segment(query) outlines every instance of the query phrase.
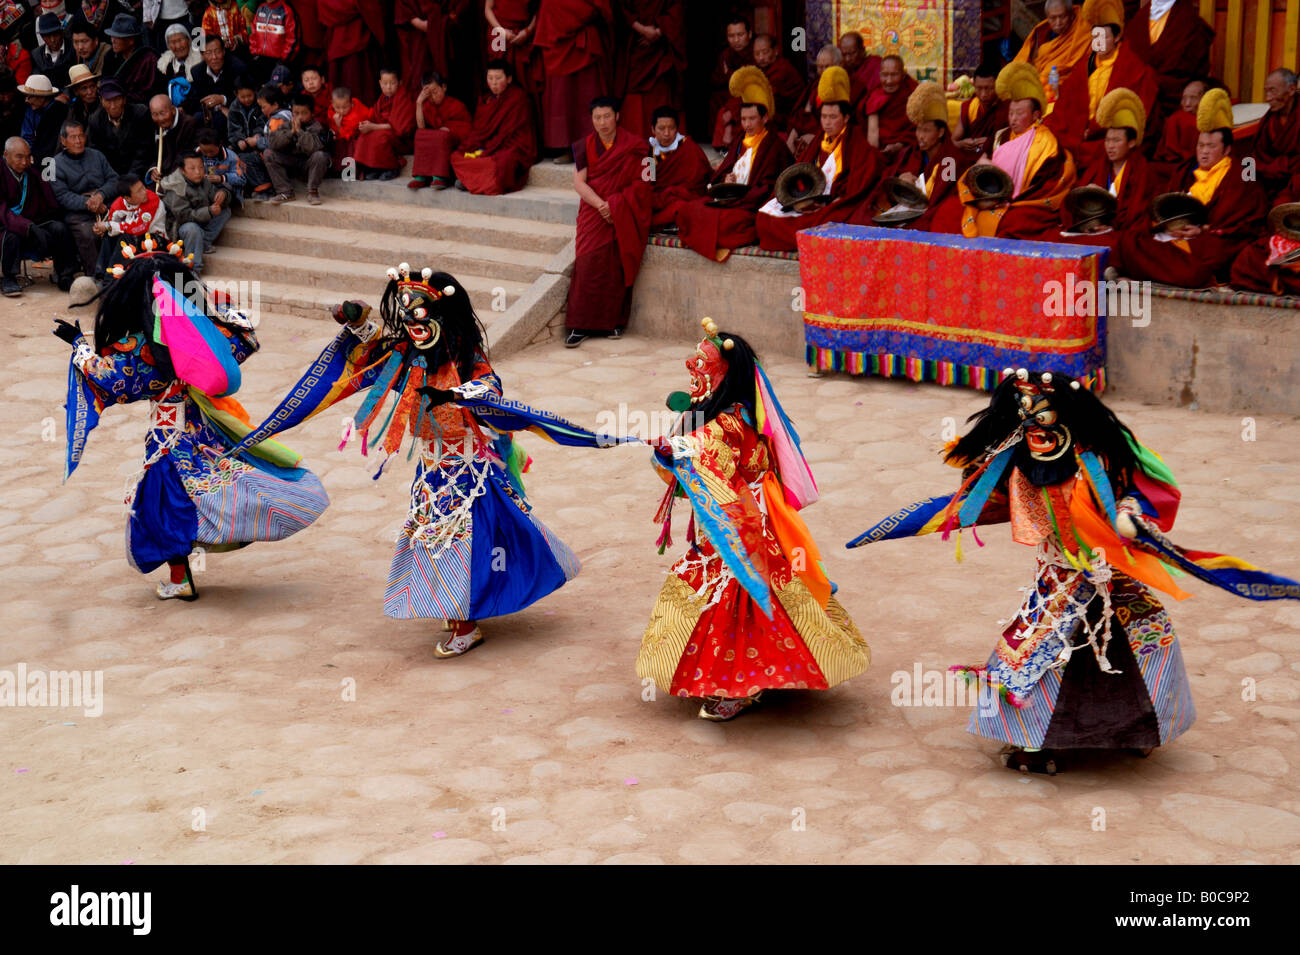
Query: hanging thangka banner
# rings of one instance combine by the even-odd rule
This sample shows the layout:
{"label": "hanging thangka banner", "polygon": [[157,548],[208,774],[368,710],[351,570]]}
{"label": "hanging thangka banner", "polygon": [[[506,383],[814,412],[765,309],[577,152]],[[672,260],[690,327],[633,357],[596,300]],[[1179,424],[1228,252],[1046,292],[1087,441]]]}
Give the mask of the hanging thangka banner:
{"label": "hanging thangka banner", "polygon": [[1120,290],[1098,294],[1107,251],[1104,247],[957,236],[829,223],[797,234],[808,364],[818,369],[989,389],[995,388],[1005,367],[1048,367],[1082,380],[1096,392],[1104,389],[1106,313],[1125,307],[1123,301],[1112,302]]}
{"label": "hanging thangka banner", "polygon": [[809,31],[808,51],[810,63],[820,47],[851,31],[862,33],[868,54],[901,56],[908,73],[918,80],[933,80],[945,84],[961,74],[973,74],[980,61],[981,0],[809,0],[806,6],[806,24]]}

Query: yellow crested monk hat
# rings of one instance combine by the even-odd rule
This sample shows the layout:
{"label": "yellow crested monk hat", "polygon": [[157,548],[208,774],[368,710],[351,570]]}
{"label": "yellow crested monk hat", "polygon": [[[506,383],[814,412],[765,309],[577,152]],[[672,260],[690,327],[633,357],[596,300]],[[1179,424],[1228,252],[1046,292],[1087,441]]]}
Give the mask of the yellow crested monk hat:
{"label": "yellow crested monk hat", "polygon": [[1082,16],[1086,24],[1090,27],[1097,27],[1112,24],[1118,28],[1117,36],[1122,33],[1125,23],[1124,9],[1121,0],[1086,0],[1082,10]]}
{"label": "yellow crested monk hat", "polygon": [[996,93],[1000,99],[1010,102],[1018,100],[1033,99],[1039,104],[1040,110],[1047,105],[1047,97],[1037,68],[1029,63],[1017,61],[1007,64],[999,73],[996,80]]}
{"label": "yellow crested monk hat", "polygon": [[1146,120],[1145,110],[1141,100],[1134,91],[1124,88],[1116,88],[1105,94],[1098,105],[1096,116],[1097,125],[1103,129],[1118,128],[1133,128],[1137,134],[1136,143],[1140,144],[1143,138]]}
{"label": "yellow crested monk hat", "polygon": [[819,80],[817,93],[820,103],[851,102],[851,85],[848,73],[841,66],[831,66],[824,71]]}
{"label": "yellow crested monk hat", "polygon": [[770,117],[774,111],[774,97],[770,81],[758,66],[743,66],[732,73],[729,83],[729,92],[746,104],[762,104]]}
{"label": "yellow crested monk hat", "polygon": [[1199,132],[1210,132],[1220,129],[1232,129],[1234,124],[1230,97],[1226,90],[1217,88],[1207,91],[1203,96],[1196,112],[1196,124]]}
{"label": "yellow crested monk hat", "polygon": [[908,98],[906,106],[906,113],[909,121],[918,126],[927,121],[939,122],[947,125],[949,120],[948,103],[944,89],[935,81],[925,81],[918,84]]}

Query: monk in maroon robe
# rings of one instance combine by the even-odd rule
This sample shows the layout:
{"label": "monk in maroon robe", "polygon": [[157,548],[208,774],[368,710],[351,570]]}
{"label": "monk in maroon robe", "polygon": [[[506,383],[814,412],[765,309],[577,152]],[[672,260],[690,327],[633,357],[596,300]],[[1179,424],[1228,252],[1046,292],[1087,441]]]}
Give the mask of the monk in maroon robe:
{"label": "monk in maroon robe", "polygon": [[822,105],[823,139],[813,141],[797,158],[797,162],[809,162],[825,169],[833,154],[838,154],[838,169],[830,186],[831,202],[813,211],[796,215],[780,215],[779,202],[774,198],[758,212],[756,223],[760,246],[767,251],[797,251],[796,233],[829,222],[848,222],[869,199],[881,179],[887,164],[879,151],[870,145],[864,132],[850,124],[851,108],[848,103],[827,102]]}
{"label": "monk in maroon robe", "polygon": [[379,0],[318,0],[317,6],[321,24],[326,32],[326,54],[329,64],[329,83],[331,87],[344,87],[358,92],[376,90],[378,83],[379,56],[385,42],[386,32],[383,5]]}
{"label": "monk in maroon robe", "polygon": [[572,146],[576,163],[574,183],[581,200],[577,218],[575,262],[566,306],[567,346],[575,347],[593,333],[621,334],[630,314],[631,294],[648,236],[651,213],[651,185],[646,174],[651,151],[646,139],[619,127],[615,99],[604,97],[595,100],[591,112],[593,132]]}
{"label": "monk in maroon robe", "polygon": [[850,76],[850,102],[855,112],[859,110],[865,97],[880,85],[880,72],[883,61],[882,57],[874,54],[868,56],[861,33],[850,31],[840,37],[838,45],[842,58],[841,65]]}
{"label": "monk in maroon robe", "polygon": [[1287,75],[1276,70],[1268,75],[1264,88],[1264,96],[1270,111],[1261,119],[1252,143],[1243,150],[1243,155],[1254,155],[1257,179],[1270,198],[1287,186],[1293,176],[1300,173],[1300,100],[1295,85],[1287,82]]}
{"label": "monk in maroon robe", "polygon": [[486,74],[488,92],[478,102],[471,131],[451,158],[451,165],[460,184],[470,192],[483,195],[497,195],[521,189],[526,183],[530,167],[537,161],[537,146],[532,120],[531,104],[526,93],[514,84],[509,64],[504,59],[489,62]]}
{"label": "monk in maroon robe", "polygon": [[436,71],[445,79],[453,96],[463,100],[474,97],[478,91],[478,15],[481,3],[476,5],[475,0],[395,0],[395,19],[400,45],[401,64],[406,86],[413,96],[417,94],[427,73]]}
{"label": "monk in maroon robe", "polygon": [[662,106],[654,110],[652,132],[649,142],[654,160],[651,231],[672,227],[675,232],[677,212],[682,205],[705,195],[713,170],[702,148],[691,138],[679,133],[676,110],[668,106]]}
{"label": "monk in maroon robe", "polygon": [[297,59],[303,63],[311,63],[324,62],[324,55],[327,45],[326,31],[321,23],[319,5],[315,2],[299,2],[292,5],[297,18],[299,46]]}
{"label": "monk in maroon robe", "polygon": [[[901,227],[913,230],[961,235],[962,206],[957,196],[957,181],[976,158],[972,153],[957,146],[952,140],[945,126],[930,122],[916,126],[918,145],[909,145],[902,150],[892,166],[882,175],[882,180],[896,176],[924,189],[928,199],[926,211],[918,218]],[[882,184],[876,189],[871,202],[864,204],[847,222],[874,227],[873,216],[892,207]]]}
{"label": "monk in maroon robe", "polygon": [[[1080,175],[1075,187],[1096,186],[1111,192],[1117,199],[1116,213],[1108,231],[1076,235],[1063,235],[1052,240],[1074,244],[1097,245],[1113,249],[1124,233],[1148,224],[1156,177],[1135,139],[1130,139],[1125,129],[1108,129],[1104,137],[1102,151]],[[1062,230],[1074,232],[1074,223],[1062,208]]]}
{"label": "monk in maroon robe", "polygon": [[[1300,246],[1300,241],[1290,236],[1269,234],[1262,237],[1241,250],[1233,262],[1230,273],[1230,284],[1237,289],[1279,295],[1300,296],[1300,261],[1284,264],[1278,263],[1270,266],[1268,262],[1276,256],[1292,252]],[[1274,206],[1290,203],[1300,202],[1300,174],[1297,174],[1277,196]]]}
{"label": "monk in maroon robe", "polygon": [[952,131],[952,139],[958,147],[978,154],[984,151],[996,133],[1008,125],[1009,103],[999,97],[996,88],[996,79],[1000,68],[990,60],[979,65],[973,79],[975,95],[961,103],[957,126]]}
{"label": "monk in maroon robe", "polygon": [[535,128],[540,129],[542,101],[545,79],[542,54],[535,44],[539,0],[484,0],[486,62],[498,58],[507,60],[514,72],[514,84],[526,93],[533,105]]}
{"label": "monk in maroon robe", "polygon": [[787,124],[790,131],[787,135],[787,146],[794,152],[801,151],[815,136],[820,137],[821,133],[820,116],[820,107],[821,103],[818,92],[821,75],[831,66],[838,65],[838,60],[842,58],[836,47],[826,45],[817,55],[815,62],[816,74],[806,86],[787,118]]}
{"label": "monk in maroon robe", "polygon": [[637,135],[652,124],[652,115],[658,107],[668,106],[678,111],[683,107],[681,81],[686,69],[685,9],[682,0],[618,0],[618,11],[627,34],[619,62],[615,88],[621,91],[620,124]]}
{"label": "monk in maroon robe", "polygon": [[907,115],[907,101],[918,82],[905,72],[902,58],[895,56],[882,58],[880,69],[880,85],[865,96],[858,107],[859,122],[872,146],[891,158],[906,146],[916,144],[915,127]]}
{"label": "monk in maroon robe", "polygon": [[404,159],[413,149],[412,139],[415,126],[415,110],[412,95],[402,84],[397,71],[382,70],[380,74],[380,94],[371,108],[370,117],[359,124],[357,142],[353,156],[367,174],[377,170],[380,181],[394,178],[404,164]]}
{"label": "monk in maroon robe", "polygon": [[[1180,102],[1181,108],[1165,120],[1160,130],[1159,141],[1150,157],[1153,175],[1162,181],[1172,175],[1177,168],[1194,159],[1199,132],[1196,122],[1196,115],[1200,100],[1209,87],[1205,80],[1196,79],[1186,83]],[[1148,130],[1153,127],[1148,122]]]}
{"label": "monk in maroon robe", "polygon": [[[776,41],[770,34],[760,33],[754,37],[752,47],[754,64],[762,70],[773,90],[774,110],[768,117],[768,128],[784,136],[789,128],[789,116],[798,107],[805,92],[805,81],[803,76],[781,53]],[[742,100],[733,95],[723,109],[738,118]]]}
{"label": "monk in maroon robe", "polygon": [[613,16],[611,0],[541,0],[537,16],[536,45],[542,50],[546,81],[543,99],[542,138],[544,147],[568,149],[572,143],[584,135],[591,101],[609,93],[611,87],[610,62]]}
{"label": "monk in maroon robe", "polygon": [[[1116,268],[1130,277],[1190,288],[1209,287],[1226,276],[1234,258],[1261,234],[1267,207],[1264,194],[1257,182],[1245,180],[1236,167],[1226,129],[1200,133],[1196,161],[1178,170],[1172,178],[1155,192],[1190,192],[1207,206],[1208,222],[1203,226],[1186,226],[1171,233],[1176,241],[1161,241],[1154,236],[1149,221],[1131,228],[1120,236],[1115,247]],[[1213,191],[1206,200],[1203,196],[1211,186]]]}
{"label": "monk in maroon robe", "polygon": [[677,216],[678,232],[683,245],[714,261],[724,262],[735,248],[758,244],[756,218],[758,209],[772,196],[777,176],[793,162],[793,157],[780,136],[766,128],[766,115],[760,106],[746,104],[740,110],[743,135],[733,143],[723,161],[712,173],[709,184],[738,183],[748,186],[747,194],[734,203],[724,207],[712,205],[704,198],[680,205]]}
{"label": "monk in maroon robe", "polygon": [[732,74],[743,66],[754,65],[752,32],[748,20],[734,15],[725,25],[727,46],[720,53],[710,76],[710,118],[712,133],[712,144],[716,149],[727,149],[739,134],[739,116],[736,108],[727,108],[731,100],[730,79]]}
{"label": "monk in maroon robe", "polygon": [[447,94],[447,86],[436,77],[421,90],[415,105],[416,129],[414,135],[414,153],[412,165],[412,179],[408,184],[409,189],[432,186],[436,189],[444,189],[452,183],[451,155],[472,131],[472,117],[463,103]]}
{"label": "monk in maroon robe", "polygon": [[[1209,75],[1211,50],[1215,31],[1200,17],[1198,0],[1174,0],[1171,8],[1167,0],[1140,5],[1126,29],[1126,43],[1132,52],[1156,74],[1158,90],[1156,116],[1147,118],[1149,136],[1156,137],[1164,120],[1178,111],[1183,89],[1191,79]],[[1153,22],[1153,10],[1157,15]]]}

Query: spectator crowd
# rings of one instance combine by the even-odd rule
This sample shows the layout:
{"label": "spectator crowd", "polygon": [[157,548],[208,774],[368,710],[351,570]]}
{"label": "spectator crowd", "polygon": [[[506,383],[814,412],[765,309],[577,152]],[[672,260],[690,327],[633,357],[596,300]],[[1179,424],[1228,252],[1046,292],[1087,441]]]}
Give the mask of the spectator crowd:
{"label": "spectator crowd", "polygon": [[[1218,284],[1300,295],[1300,116],[1293,63],[1269,73],[1262,116],[1236,117],[1224,85],[1209,74],[1213,34],[1194,0],[1151,0],[1127,23],[1121,0],[1052,0],[1012,61],[983,63],[960,96],[910,75],[901,57],[872,55],[853,31],[817,52],[808,74],[790,60],[779,37],[755,31],[742,10],[719,35],[708,90],[686,90],[687,10],[683,0],[234,0],[0,0],[0,115],[8,176],[0,176],[1,292],[18,296],[23,259],[52,259],[60,288],[80,271],[101,281],[121,245],[150,233],[181,239],[199,271],[228,220],[247,202],[291,203],[302,181],[308,203],[319,204],[325,177],[394,180],[410,162],[409,188],[499,194],[523,188],[530,167],[543,158],[572,167],[579,205],[577,255],[568,308],[570,346],[593,334],[620,334],[647,236],[657,231],[719,263],[743,245],[791,253],[799,231],[828,222],[884,225],[981,237],[1105,245],[1121,273],[1194,287]],[[686,130],[683,108],[708,93],[707,125]]]}

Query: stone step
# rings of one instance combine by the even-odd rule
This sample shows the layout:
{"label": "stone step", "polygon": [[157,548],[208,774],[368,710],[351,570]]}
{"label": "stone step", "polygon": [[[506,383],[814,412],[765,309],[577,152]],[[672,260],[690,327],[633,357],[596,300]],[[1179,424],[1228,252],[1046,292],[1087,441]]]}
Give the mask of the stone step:
{"label": "stone step", "polygon": [[[292,249],[294,254],[324,260],[380,265],[376,275],[404,260],[416,268],[431,267],[459,276],[463,274],[489,275],[505,280],[528,283],[539,276],[553,256],[551,252],[537,250],[533,247],[504,247],[476,244],[477,236],[469,233],[462,240],[425,238],[408,232],[395,244],[393,234],[352,228],[332,228],[244,216],[230,220],[219,239],[221,248],[236,248],[274,253]],[[343,219],[351,225],[352,216]]]}
{"label": "stone step", "polygon": [[325,200],[352,198],[393,203],[404,208],[428,208],[532,220],[538,222],[574,225],[576,218],[579,200],[571,185],[571,177],[567,186],[527,186],[522,190],[502,196],[480,196],[454,189],[436,191],[430,188],[415,190],[407,189],[408,176],[402,175],[390,181],[347,181],[329,178],[320,187]]}
{"label": "stone step", "polygon": [[[219,251],[205,260],[204,279],[216,282],[256,282],[257,299],[261,306],[270,305],[275,312],[287,310],[292,314],[325,319],[329,306],[350,298],[364,300],[377,307],[386,282],[385,269],[373,264],[314,258],[308,255],[277,253],[219,245]],[[503,312],[529,288],[529,283],[471,274],[460,274],[456,277],[469,294],[475,309],[485,324],[496,314]]]}
{"label": "stone step", "polygon": [[572,163],[561,165],[555,164],[549,159],[544,159],[530,168],[527,185],[531,187],[572,190],[574,167]]}
{"label": "stone step", "polygon": [[[389,236],[399,232],[403,235],[549,253],[557,252],[573,239],[576,213],[563,223],[541,222],[485,211],[462,211],[409,202],[410,191],[403,188],[402,193],[386,199],[366,199],[360,196],[345,195],[319,206],[309,206],[301,195],[295,202],[277,205],[261,202],[246,202],[241,218],[303,225],[322,229],[352,229]],[[403,253],[395,249],[390,257],[403,261]],[[392,184],[374,183],[378,187]]]}

